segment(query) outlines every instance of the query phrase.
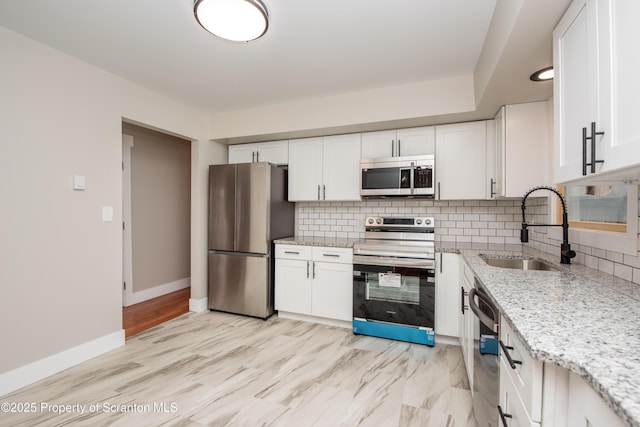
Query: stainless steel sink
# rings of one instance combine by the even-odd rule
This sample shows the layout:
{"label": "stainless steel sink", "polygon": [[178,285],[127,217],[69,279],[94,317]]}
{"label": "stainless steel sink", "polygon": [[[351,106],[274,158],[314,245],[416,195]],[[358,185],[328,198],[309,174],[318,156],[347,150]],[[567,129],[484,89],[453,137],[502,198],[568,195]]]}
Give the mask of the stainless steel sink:
{"label": "stainless steel sink", "polygon": [[558,269],[551,264],[543,260],[537,259],[513,258],[500,258],[482,257],[487,264],[491,266],[503,268],[526,270],[534,270],[553,271]]}

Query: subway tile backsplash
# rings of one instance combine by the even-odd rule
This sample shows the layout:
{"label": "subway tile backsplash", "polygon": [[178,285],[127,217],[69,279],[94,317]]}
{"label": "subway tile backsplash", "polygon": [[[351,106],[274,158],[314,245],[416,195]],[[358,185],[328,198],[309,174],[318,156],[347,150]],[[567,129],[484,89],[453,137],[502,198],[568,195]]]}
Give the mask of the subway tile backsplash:
{"label": "subway tile backsplash", "polygon": [[[369,215],[392,216],[434,216],[436,223],[436,237],[439,242],[504,244],[520,244],[520,230],[522,221],[521,200],[517,199],[446,201],[422,199],[375,199],[358,202],[300,202],[296,204],[296,234],[300,236],[364,239],[364,218]],[[578,255],[573,261],[635,283],[640,285],[640,257],[582,245],[571,245]],[[545,227],[536,228],[531,227],[529,245],[545,252],[559,255],[560,242],[547,236]],[[527,222],[547,223],[547,197],[529,197],[527,201],[526,214]]]}
{"label": "subway tile backsplash", "polygon": [[431,216],[435,217],[438,240],[445,242],[495,243],[502,244],[519,243],[519,232],[521,221],[520,201],[507,199],[495,201],[447,201],[407,199],[376,199],[359,202],[305,202],[296,204],[297,227],[296,234],[303,236],[349,238],[364,238],[364,218],[369,215],[390,216]]}

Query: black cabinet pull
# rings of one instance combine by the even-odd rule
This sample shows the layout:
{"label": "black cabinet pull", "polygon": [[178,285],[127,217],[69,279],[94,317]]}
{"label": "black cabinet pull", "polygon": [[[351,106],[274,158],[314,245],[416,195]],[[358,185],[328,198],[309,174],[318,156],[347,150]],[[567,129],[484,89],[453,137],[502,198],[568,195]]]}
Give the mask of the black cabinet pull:
{"label": "black cabinet pull", "polygon": [[494,190],[496,182],[493,178],[491,178],[490,185],[490,198],[495,198],[493,197],[497,194]]}
{"label": "black cabinet pull", "polygon": [[516,364],[522,365],[522,361],[512,359],[512,358],[508,350],[513,350],[514,348],[510,346],[506,346],[501,339],[500,341],[499,339],[499,343],[503,351],[503,353],[506,357],[509,364],[511,368],[515,370],[516,368]]}
{"label": "black cabinet pull", "polygon": [[[596,136],[600,135],[604,135],[604,132],[596,132],[596,123],[592,121],[590,127],[591,132],[591,136],[587,136],[587,128],[582,128],[583,134],[582,138],[583,142],[582,150],[583,162],[583,168],[582,173],[584,177],[587,173],[587,166],[590,166],[590,172],[595,174],[596,170],[596,163],[604,163],[604,160],[596,160]],[[591,161],[587,163],[587,140],[590,140],[590,157]]]}
{"label": "black cabinet pull", "polygon": [[504,413],[500,405],[497,406],[501,420],[502,423],[504,427],[508,427],[507,421],[506,418],[512,418],[512,415],[507,413]]}

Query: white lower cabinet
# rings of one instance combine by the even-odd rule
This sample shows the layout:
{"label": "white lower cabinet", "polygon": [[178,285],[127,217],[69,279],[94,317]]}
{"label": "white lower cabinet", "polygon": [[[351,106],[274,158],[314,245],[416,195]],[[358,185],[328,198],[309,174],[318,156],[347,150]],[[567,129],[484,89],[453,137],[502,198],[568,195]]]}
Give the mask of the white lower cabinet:
{"label": "white lower cabinet", "polygon": [[477,322],[473,313],[469,308],[468,304],[469,302],[468,295],[473,286],[474,275],[471,269],[461,257],[459,276],[459,294],[460,302],[458,307],[459,311],[459,335],[461,348],[469,382],[471,388],[473,391],[473,378],[474,374],[473,369],[475,326]]}
{"label": "white lower cabinet", "polygon": [[510,427],[523,426],[566,427],[622,427],[625,423],[586,382],[576,374],[558,366],[533,359],[520,339],[502,316],[500,338],[505,347],[500,349],[500,390],[499,405],[505,415],[506,425]]}
{"label": "white lower cabinet", "polygon": [[460,302],[459,269],[459,261],[460,255],[453,253],[441,253],[436,255],[436,279],[435,290],[436,294],[435,311],[435,330],[436,336],[441,335],[453,337],[459,337],[459,308]]}
{"label": "white lower cabinet", "polygon": [[610,409],[602,399],[584,380],[574,373],[569,373],[569,380],[568,419],[568,425],[575,427],[624,427],[623,420]]}
{"label": "white lower cabinet", "polygon": [[314,318],[351,322],[353,317],[352,312],[353,297],[352,290],[353,271],[352,264],[352,249],[348,248],[318,247],[277,244],[276,249],[275,272],[275,309],[286,317],[286,313],[308,316],[310,321]]}
{"label": "white lower cabinet", "polygon": [[521,398],[517,391],[515,386],[508,375],[503,375],[502,371],[510,369],[509,365],[501,360],[500,369],[500,388],[499,407],[502,412],[501,416],[504,417],[504,422],[500,420],[499,425],[511,427],[529,426],[530,427],[540,427],[541,424],[532,420],[531,419]]}

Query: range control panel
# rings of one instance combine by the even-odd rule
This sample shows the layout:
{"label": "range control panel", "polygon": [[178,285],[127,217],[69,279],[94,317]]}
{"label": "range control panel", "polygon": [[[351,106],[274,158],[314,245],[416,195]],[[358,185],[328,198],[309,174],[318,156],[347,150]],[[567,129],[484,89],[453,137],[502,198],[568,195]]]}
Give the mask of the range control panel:
{"label": "range control panel", "polygon": [[371,216],[365,218],[365,228],[386,228],[390,229],[399,228],[434,228],[435,220],[434,222],[434,217],[413,217],[409,218],[405,217],[385,217]]}

